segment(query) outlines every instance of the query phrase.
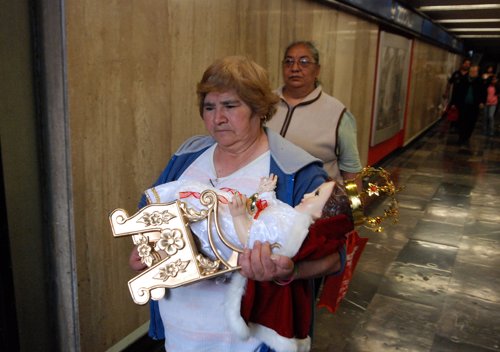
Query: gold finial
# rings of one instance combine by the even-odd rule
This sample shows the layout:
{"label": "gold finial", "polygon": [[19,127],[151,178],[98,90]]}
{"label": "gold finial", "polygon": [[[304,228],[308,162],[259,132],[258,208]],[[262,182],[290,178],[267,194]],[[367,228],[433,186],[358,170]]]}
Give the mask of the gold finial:
{"label": "gold finial", "polygon": [[[394,195],[402,189],[396,187],[390,177],[390,173],[384,169],[367,166],[360,173],[356,178],[345,181],[345,186],[351,205],[355,225],[362,225],[375,232],[382,232],[383,230],[381,223],[388,218],[392,218],[393,224],[397,223],[399,219],[398,201]],[[363,198],[375,196],[380,196],[384,194],[390,197],[389,206],[384,210],[384,214],[380,216],[376,216],[372,217],[364,215],[364,209]],[[363,189],[359,193],[356,183],[357,178],[371,177],[372,176],[379,176],[382,180],[382,184],[369,182],[368,187]]]}
{"label": "gold finial", "polygon": [[246,207],[249,214],[253,216],[256,213],[257,209],[257,202],[259,199],[259,195],[258,193],[254,193],[254,194],[247,198]]}

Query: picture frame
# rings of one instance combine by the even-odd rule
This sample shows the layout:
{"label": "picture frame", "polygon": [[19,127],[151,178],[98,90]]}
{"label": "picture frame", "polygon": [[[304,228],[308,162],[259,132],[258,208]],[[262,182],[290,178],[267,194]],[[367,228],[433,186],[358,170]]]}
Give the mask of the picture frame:
{"label": "picture frame", "polygon": [[380,31],[377,70],[371,139],[370,146],[374,146],[391,138],[403,129],[407,101],[407,97],[411,50],[412,40],[406,38],[389,32]]}

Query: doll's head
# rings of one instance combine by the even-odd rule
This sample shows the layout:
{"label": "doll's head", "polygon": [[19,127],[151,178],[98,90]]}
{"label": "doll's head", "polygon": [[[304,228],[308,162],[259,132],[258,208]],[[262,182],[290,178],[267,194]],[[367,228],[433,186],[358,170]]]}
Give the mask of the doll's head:
{"label": "doll's head", "polygon": [[311,215],[313,219],[332,217],[336,215],[344,214],[352,219],[350,204],[347,195],[343,186],[332,180],[328,180],[313,191],[304,195],[300,204],[295,207],[295,209],[301,212],[306,213]]}
{"label": "doll's head", "polygon": [[[388,218],[392,218],[393,223],[397,223],[399,217],[398,202],[395,196],[401,189],[395,186],[388,172],[382,168],[375,168],[367,166],[360,172],[358,177],[372,179],[377,182],[368,182],[368,186],[359,191],[354,180],[347,180],[345,186],[330,180],[325,181],[322,185],[312,192],[305,195],[301,203],[295,207],[300,211],[310,214],[314,220],[328,218],[343,214],[347,216],[356,226],[361,224],[372,231],[379,232],[383,230],[381,223]],[[384,210],[384,214],[380,216],[364,216],[364,208],[363,199],[367,199],[373,196],[380,196],[383,194],[389,197],[389,205]]]}
{"label": "doll's head", "polygon": [[344,186],[334,181],[329,181],[334,183],[332,190],[329,196],[322,209],[321,218],[327,218],[335,216],[342,214],[346,215],[349,219],[353,220],[352,210],[350,202],[346,190]]}

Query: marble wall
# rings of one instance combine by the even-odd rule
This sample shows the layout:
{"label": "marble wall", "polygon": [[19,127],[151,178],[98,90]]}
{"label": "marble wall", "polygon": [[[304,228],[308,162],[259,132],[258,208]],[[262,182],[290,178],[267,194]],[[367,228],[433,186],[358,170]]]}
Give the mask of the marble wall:
{"label": "marble wall", "polygon": [[456,55],[426,43],[419,41],[414,41],[413,58],[410,82],[409,87],[409,95],[405,136],[405,143],[409,142],[417,136],[438,119],[444,102],[442,96],[445,90],[447,79],[450,75],[459,65],[460,58]]}
{"label": "marble wall", "polygon": [[[71,129],[72,173],[73,177],[81,346],[84,351],[104,350],[115,344],[148,319],[148,308],[135,306],[129,296],[126,283],[134,274],[126,267],[132,241],[112,238],[107,217],[108,213],[118,207],[134,212],[141,192],[153,182],[181,142],[187,137],[205,132],[196,107],[195,87],[203,71],[213,60],[222,56],[236,54],[248,55],[269,70],[273,86],[277,87],[281,82],[280,64],[284,47],[292,40],[305,39],[315,41],[320,51],[322,67],[321,80],[326,91],[342,100],[358,119],[358,142],[363,163],[367,161],[379,26],[316,2],[285,0],[167,0],[131,1],[66,0],[68,99]],[[443,73],[442,60],[449,60],[446,51],[418,42],[415,51],[418,58],[415,67],[430,79],[426,80],[419,76],[412,81],[412,88],[420,91],[412,93],[411,118],[407,140],[433,120],[425,113],[430,109],[431,89],[434,94],[443,86],[436,75]]]}

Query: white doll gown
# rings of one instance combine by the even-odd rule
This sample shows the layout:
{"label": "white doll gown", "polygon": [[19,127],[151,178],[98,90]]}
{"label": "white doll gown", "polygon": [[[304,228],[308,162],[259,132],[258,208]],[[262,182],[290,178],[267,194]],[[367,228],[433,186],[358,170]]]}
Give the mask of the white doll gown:
{"label": "white doll gown", "polygon": [[[249,233],[249,238],[246,244],[241,243],[234,227],[228,204],[237,190],[219,189],[193,180],[176,180],[148,189],[145,193],[149,203],[166,203],[178,200],[185,202],[189,207],[199,211],[204,208],[199,199],[199,194],[208,189],[215,191],[219,195],[218,217],[221,231],[227,240],[237,247],[242,248],[246,246],[252,248],[255,241],[274,243],[278,243],[280,247],[272,251],[277,254],[293,257],[297,252],[308,233],[308,229],[312,222],[311,216],[297,211],[292,207],[285,203],[276,199],[275,192],[265,192],[259,195],[259,199],[267,202],[267,207],[259,213],[258,218],[254,218]],[[200,239],[200,251],[214,259],[208,238],[206,220],[190,223],[192,233]],[[212,229],[215,245],[220,254],[227,260],[233,251],[226,246],[216,234],[214,224]]]}

